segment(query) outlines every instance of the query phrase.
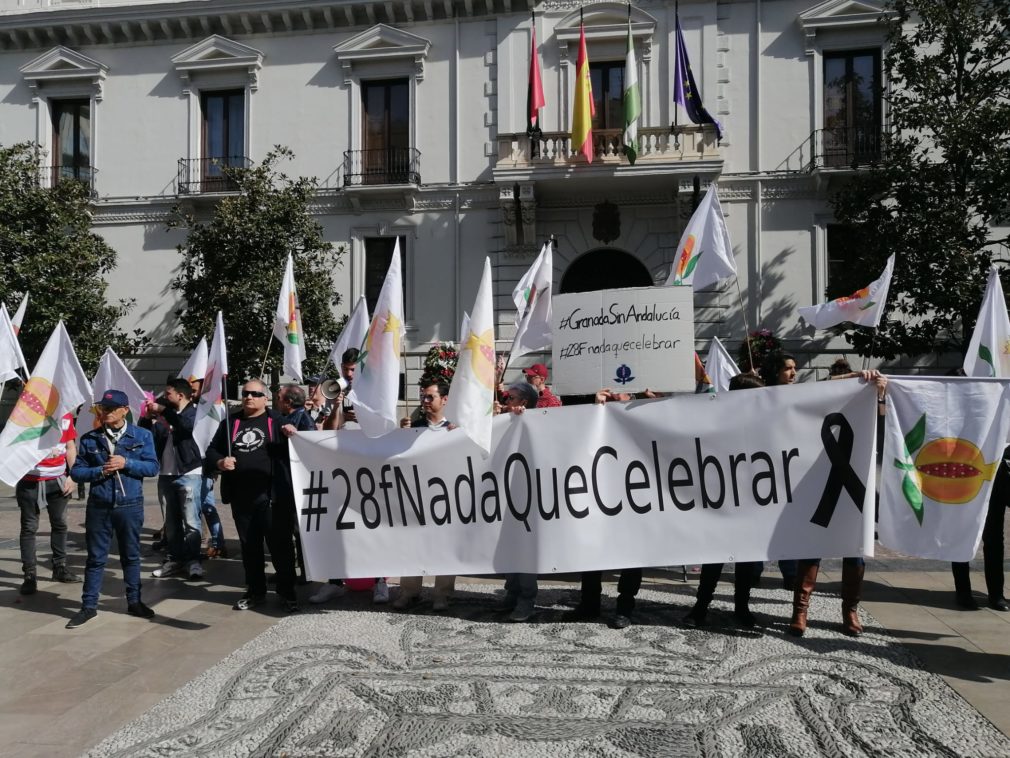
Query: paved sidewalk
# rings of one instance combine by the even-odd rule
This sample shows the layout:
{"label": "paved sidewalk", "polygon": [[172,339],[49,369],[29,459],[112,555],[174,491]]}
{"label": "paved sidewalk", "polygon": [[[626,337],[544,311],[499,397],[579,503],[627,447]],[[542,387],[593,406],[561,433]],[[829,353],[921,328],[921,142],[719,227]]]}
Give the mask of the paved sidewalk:
{"label": "paved sidewalk", "polygon": [[[158,614],[153,624],[126,615],[120,571],[114,559],[104,588],[99,617],[79,630],[64,630],[65,621],[79,608],[81,586],[42,582],[36,596],[19,597],[18,512],[9,488],[0,489],[0,669],[5,686],[0,693],[0,743],[4,756],[77,756],[143,713],[284,617],[279,607],[270,606],[263,612],[237,613],[230,606],[241,593],[241,565],[236,559],[208,561],[206,581],[191,583],[177,579],[155,580],[148,576],[160,560],[145,550],[143,598]],[[901,642],[1001,731],[1010,736],[1010,614],[989,611],[965,612],[954,608],[952,577],[946,564],[883,556],[868,563],[863,607]],[[69,514],[71,566],[80,573],[83,565],[83,505],[73,500]],[[649,571],[644,588],[681,596],[683,587],[677,575]],[[839,562],[825,561],[819,590],[838,593]],[[162,521],[151,485],[146,530],[149,535]],[[233,556],[239,547],[227,507],[221,513]],[[972,566],[977,598],[985,602],[980,566]],[[49,553],[45,535],[39,539],[39,560],[45,565]],[[813,619],[813,624],[837,624],[837,616]],[[786,595],[782,593],[781,614],[787,614]],[[766,581],[773,584],[776,577],[770,566]],[[47,534],[48,522],[42,515],[42,531]]]}

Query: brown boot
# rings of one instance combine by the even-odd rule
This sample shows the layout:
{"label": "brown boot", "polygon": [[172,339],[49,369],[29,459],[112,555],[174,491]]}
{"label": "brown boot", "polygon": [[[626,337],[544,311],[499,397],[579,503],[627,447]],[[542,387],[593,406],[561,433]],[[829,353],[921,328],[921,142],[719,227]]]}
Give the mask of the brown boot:
{"label": "brown boot", "polygon": [[861,564],[857,565],[849,562],[843,562],[841,595],[842,599],[842,612],[843,630],[845,634],[855,637],[859,636],[863,631],[858,614],[858,605],[860,600],[862,584],[866,565]]}
{"label": "brown boot", "polygon": [[810,597],[815,588],[819,568],[819,564],[801,561],[798,565],[794,594],[792,619],[789,628],[791,634],[798,637],[803,636],[807,627],[807,614]]}

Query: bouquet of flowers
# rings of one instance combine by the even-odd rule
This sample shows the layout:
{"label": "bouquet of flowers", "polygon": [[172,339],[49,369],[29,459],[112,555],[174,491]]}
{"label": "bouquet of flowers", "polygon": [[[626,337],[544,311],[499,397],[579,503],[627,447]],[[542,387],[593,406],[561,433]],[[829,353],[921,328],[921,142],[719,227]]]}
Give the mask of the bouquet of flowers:
{"label": "bouquet of flowers", "polygon": [[[782,342],[768,329],[763,328],[750,332],[747,341],[740,345],[737,356],[737,363],[741,370],[746,372],[752,369],[760,369],[766,357],[772,353],[783,349]],[[751,353],[754,361],[753,367],[751,363]],[[751,347],[748,351],[748,342]]]}
{"label": "bouquet of flowers", "polygon": [[454,375],[459,357],[457,346],[452,342],[440,342],[434,344],[429,350],[425,358],[423,373],[425,377],[434,378],[450,383]]}

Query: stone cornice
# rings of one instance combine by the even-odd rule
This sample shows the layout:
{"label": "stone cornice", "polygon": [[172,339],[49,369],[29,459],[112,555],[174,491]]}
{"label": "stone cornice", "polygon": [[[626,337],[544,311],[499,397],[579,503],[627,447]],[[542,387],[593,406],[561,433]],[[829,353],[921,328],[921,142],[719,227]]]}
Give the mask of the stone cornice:
{"label": "stone cornice", "polygon": [[302,0],[296,4],[283,0],[190,0],[181,2],[163,2],[108,6],[94,5],[64,5],[36,11],[0,14],[0,50],[40,49],[62,44],[68,47],[196,41],[215,34],[230,38],[259,35],[329,33],[373,27],[378,24],[402,26],[417,22],[450,21],[455,18],[491,17],[498,14],[527,13],[536,5],[534,0]]}

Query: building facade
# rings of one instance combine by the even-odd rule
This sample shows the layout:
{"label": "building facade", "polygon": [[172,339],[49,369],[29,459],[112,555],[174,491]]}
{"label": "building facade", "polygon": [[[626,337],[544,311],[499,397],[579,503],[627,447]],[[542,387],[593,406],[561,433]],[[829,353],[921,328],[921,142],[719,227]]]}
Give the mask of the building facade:
{"label": "building facade", "polygon": [[[514,315],[510,292],[547,238],[556,238],[554,292],[641,285],[664,281],[697,194],[716,180],[732,238],[739,279],[696,295],[697,346],[703,353],[714,335],[735,347],[749,326],[771,328],[813,368],[826,366],[844,344],[802,327],[795,308],[822,301],[839,260],[832,253],[833,225],[827,198],[838,181],[878,157],[883,110],[881,7],[869,0],[740,0],[679,3],[679,14],[696,79],[707,108],[724,126],[721,142],[712,127],[691,125],[672,103],[676,5],[656,0],[635,3],[629,16],[642,92],[639,159],[632,167],[621,153],[622,91],[629,13],[625,3],[557,0],[256,0],[112,1],[0,0],[0,145],[35,140],[45,149],[41,181],[85,180],[95,193],[94,226],[119,254],[108,295],[138,299],[125,327],[144,329],[153,340],[152,353],[139,363],[144,384],[157,384],[189,351],[173,344],[177,305],[169,288],[184,233],[165,226],[176,203],[205,214],[230,186],[220,167],[259,161],[276,144],[289,146],[297,157],[284,171],[321,179],[314,210],[329,240],[349,251],[333,278],[347,308],[363,293],[374,303],[396,237],[404,249],[409,386],[431,341],[457,339],[462,315],[472,301],[486,254],[494,266],[500,347],[507,348]],[[569,136],[580,19],[585,26],[596,108],[593,162],[571,155]],[[546,97],[539,140],[526,136],[527,72],[534,24]]]}

